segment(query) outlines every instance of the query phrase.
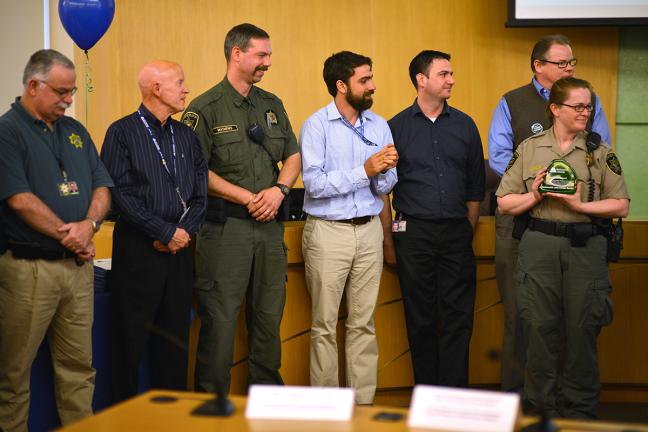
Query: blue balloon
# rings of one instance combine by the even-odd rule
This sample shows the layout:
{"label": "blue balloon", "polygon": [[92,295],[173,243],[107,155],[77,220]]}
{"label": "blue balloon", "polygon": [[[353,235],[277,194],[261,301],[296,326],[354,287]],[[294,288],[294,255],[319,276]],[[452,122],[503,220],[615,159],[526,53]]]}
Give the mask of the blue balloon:
{"label": "blue balloon", "polygon": [[114,17],[115,5],[114,0],[59,0],[59,14],[64,28],[69,35],[78,47],[86,51],[93,47],[105,33],[109,27]]}

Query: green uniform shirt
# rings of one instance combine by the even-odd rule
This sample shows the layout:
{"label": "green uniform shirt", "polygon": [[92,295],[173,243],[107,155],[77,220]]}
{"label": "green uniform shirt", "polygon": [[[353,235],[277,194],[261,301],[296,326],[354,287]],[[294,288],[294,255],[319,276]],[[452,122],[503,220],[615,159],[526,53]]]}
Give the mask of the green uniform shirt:
{"label": "green uniform shirt", "polygon": [[[85,218],[91,201],[93,190],[99,187],[112,187],[113,183],[104,166],[99,159],[95,146],[84,126],[70,117],[63,117],[56,121],[52,131],[44,122],[33,117],[21,104],[18,97],[11,109],[0,118],[0,202],[2,202],[2,217],[6,225],[6,234],[9,240],[37,245],[48,251],[61,251],[65,249],[59,242],[32,229],[26,224],[8,207],[6,200],[17,193],[30,192],[39,198],[60,218],[65,222],[76,222]],[[67,186],[64,181],[63,170],[67,173]]]}
{"label": "green uniform shirt", "polygon": [[255,193],[272,186],[276,183],[277,175],[273,167],[273,161],[262,146],[252,141],[247,132],[248,128],[255,123],[259,124],[263,129],[265,137],[265,146],[272,154],[274,161],[284,160],[299,151],[297,141],[281,100],[273,94],[253,86],[247,97],[243,97],[236,91],[225,77],[221,82],[192,101],[182,117],[182,121],[196,132],[200,140],[209,169],[227,181]]}
{"label": "green uniform shirt", "polygon": [[[510,194],[522,194],[530,191],[537,172],[541,169],[547,167],[552,160],[560,158],[566,160],[574,169],[579,180],[584,182],[581,187],[581,198],[583,202],[587,201],[589,189],[589,174],[587,166],[587,151],[586,142],[587,132],[580,132],[569,150],[562,154],[552,128],[533,136],[522,142],[514,154],[502,178],[496,195],[500,197]],[[616,156],[610,147],[602,143],[593,153],[593,161],[590,168],[595,184],[594,201],[611,198],[620,199],[629,197],[621,167]],[[530,210],[530,215],[535,218],[569,223],[576,222],[591,222],[590,216],[580,213],[576,213],[560,202],[550,198],[545,198]]]}

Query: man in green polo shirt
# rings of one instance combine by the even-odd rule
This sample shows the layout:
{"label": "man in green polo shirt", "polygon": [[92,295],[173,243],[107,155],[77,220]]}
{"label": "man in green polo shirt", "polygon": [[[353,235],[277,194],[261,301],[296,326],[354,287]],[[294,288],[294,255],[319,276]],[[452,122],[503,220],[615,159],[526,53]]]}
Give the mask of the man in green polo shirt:
{"label": "man in green polo shirt", "polygon": [[[279,331],[285,300],[286,254],[283,242],[283,226],[276,218],[283,200],[299,174],[301,163],[297,142],[281,100],[274,95],[255,86],[260,81],[271,64],[271,48],[268,33],[253,25],[241,24],[229,30],[224,43],[228,74],[220,83],[192,101],[182,120],[198,134],[209,169],[209,202],[206,221],[197,238],[196,249],[196,284],[199,316],[201,321],[196,370],[196,390],[207,391],[229,388],[234,339],[240,307],[247,292],[246,314],[248,334],[248,384],[280,384],[281,345]],[[277,165],[278,160],[284,162],[280,171]]]}
{"label": "man in green polo shirt", "polygon": [[93,317],[93,265],[94,249],[92,238],[110,206],[110,188],[114,185],[98,157],[95,147],[86,129],[77,121],[64,115],[76,90],[74,65],[68,58],[53,50],[40,50],[31,56],[23,76],[24,92],[0,119],[0,208],[5,226],[8,251],[0,257],[0,431],[26,431],[29,406],[30,369],[39,346],[47,333],[55,375],[55,394],[59,417],[64,425],[92,414],[92,402],[95,374],[92,364],[91,330]]}

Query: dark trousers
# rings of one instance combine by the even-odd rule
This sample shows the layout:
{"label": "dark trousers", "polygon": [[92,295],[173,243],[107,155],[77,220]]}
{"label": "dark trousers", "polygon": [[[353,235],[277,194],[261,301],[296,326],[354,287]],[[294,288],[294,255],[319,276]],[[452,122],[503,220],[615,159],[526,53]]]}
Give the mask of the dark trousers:
{"label": "dark trousers", "polygon": [[512,237],[512,233],[514,225],[514,217],[509,215],[501,215],[498,208],[495,215],[496,225],[495,262],[496,279],[501,300],[504,308],[504,328],[501,358],[501,388],[505,391],[522,393],[524,385],[525,349],[526,345],[516,303],[516,292],[513,278],[517,261],[519,240]]}
{"label": "dark trousers", "polygon": [[158,252],[152,246],[154,240],[122,221],[118,221],[113,235],[113,256],[110,280],[113,302],[113,394],[116,402],[131,397],[137,393],[140,363],[147,349],[149,353],[149,366],[152,388],[186,390],[187,379],[189,316],[193,283],[193,259],[190,249],[183,249],[175,255]]}
{"label": "dark trousers", "polygon": [[407,330],[416,384],[424,384],[463,387],[468,386],[468,364],[469,344],[472,332],[476,282],[476,264],[472,246],[472,227],[467,219],[439,220],[425,220],[404,216],[407,223],[405,232],[394,233],[399,279],[403,297]]}

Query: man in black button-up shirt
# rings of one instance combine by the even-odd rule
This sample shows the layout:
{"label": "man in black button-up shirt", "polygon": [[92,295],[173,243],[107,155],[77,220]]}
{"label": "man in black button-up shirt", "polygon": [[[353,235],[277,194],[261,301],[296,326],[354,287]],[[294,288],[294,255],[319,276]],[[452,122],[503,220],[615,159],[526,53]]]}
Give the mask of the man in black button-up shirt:
{"label": "man in black button-up shirt", "polygon": [[[468,348],[472,331],[476,278],[476,266],[472,246],[473,231],[476,227],[480,202],[483,198],[485,180],[482,145],[476,125],[469,116],[447,104],[454,82],[449,55],[436,51],[422,51],[410,63],[410,77],[417,91],[417,98],[413,105],[392,118],[389,123],[400,158],[398,163],[399,181],[394,190],[394,203],[396,218],[392,225],[392,234],[405,310],[408,335],[416,384],[466,386],[468,382]],[[386,249],[386,258],[394,255]]]}
{"label": "man in black button-up shirt", "polygon": [[115,297],[114,394],[120,400],[134,395],[137,391],[139,363],[150,339],[151,345],[151,385],[157,388],[186,389],[187,351],[168,340],[173,337],[187,345],[189,330],[189,312],[193,282],[193,256],[189,248],[190,238],[202,225],[206,209],[207,169],[197,136],[190,128],[170,117],[183,109],[188,91],[184,85],[184,76],[180,66],[172,62],[154,61],[144,66],[137,79],[144,100],[137,111],[117,121],[108,129],[100,157],[115,180],[114,209],[119,216],[113,235],[113,253],[111,286]]}

